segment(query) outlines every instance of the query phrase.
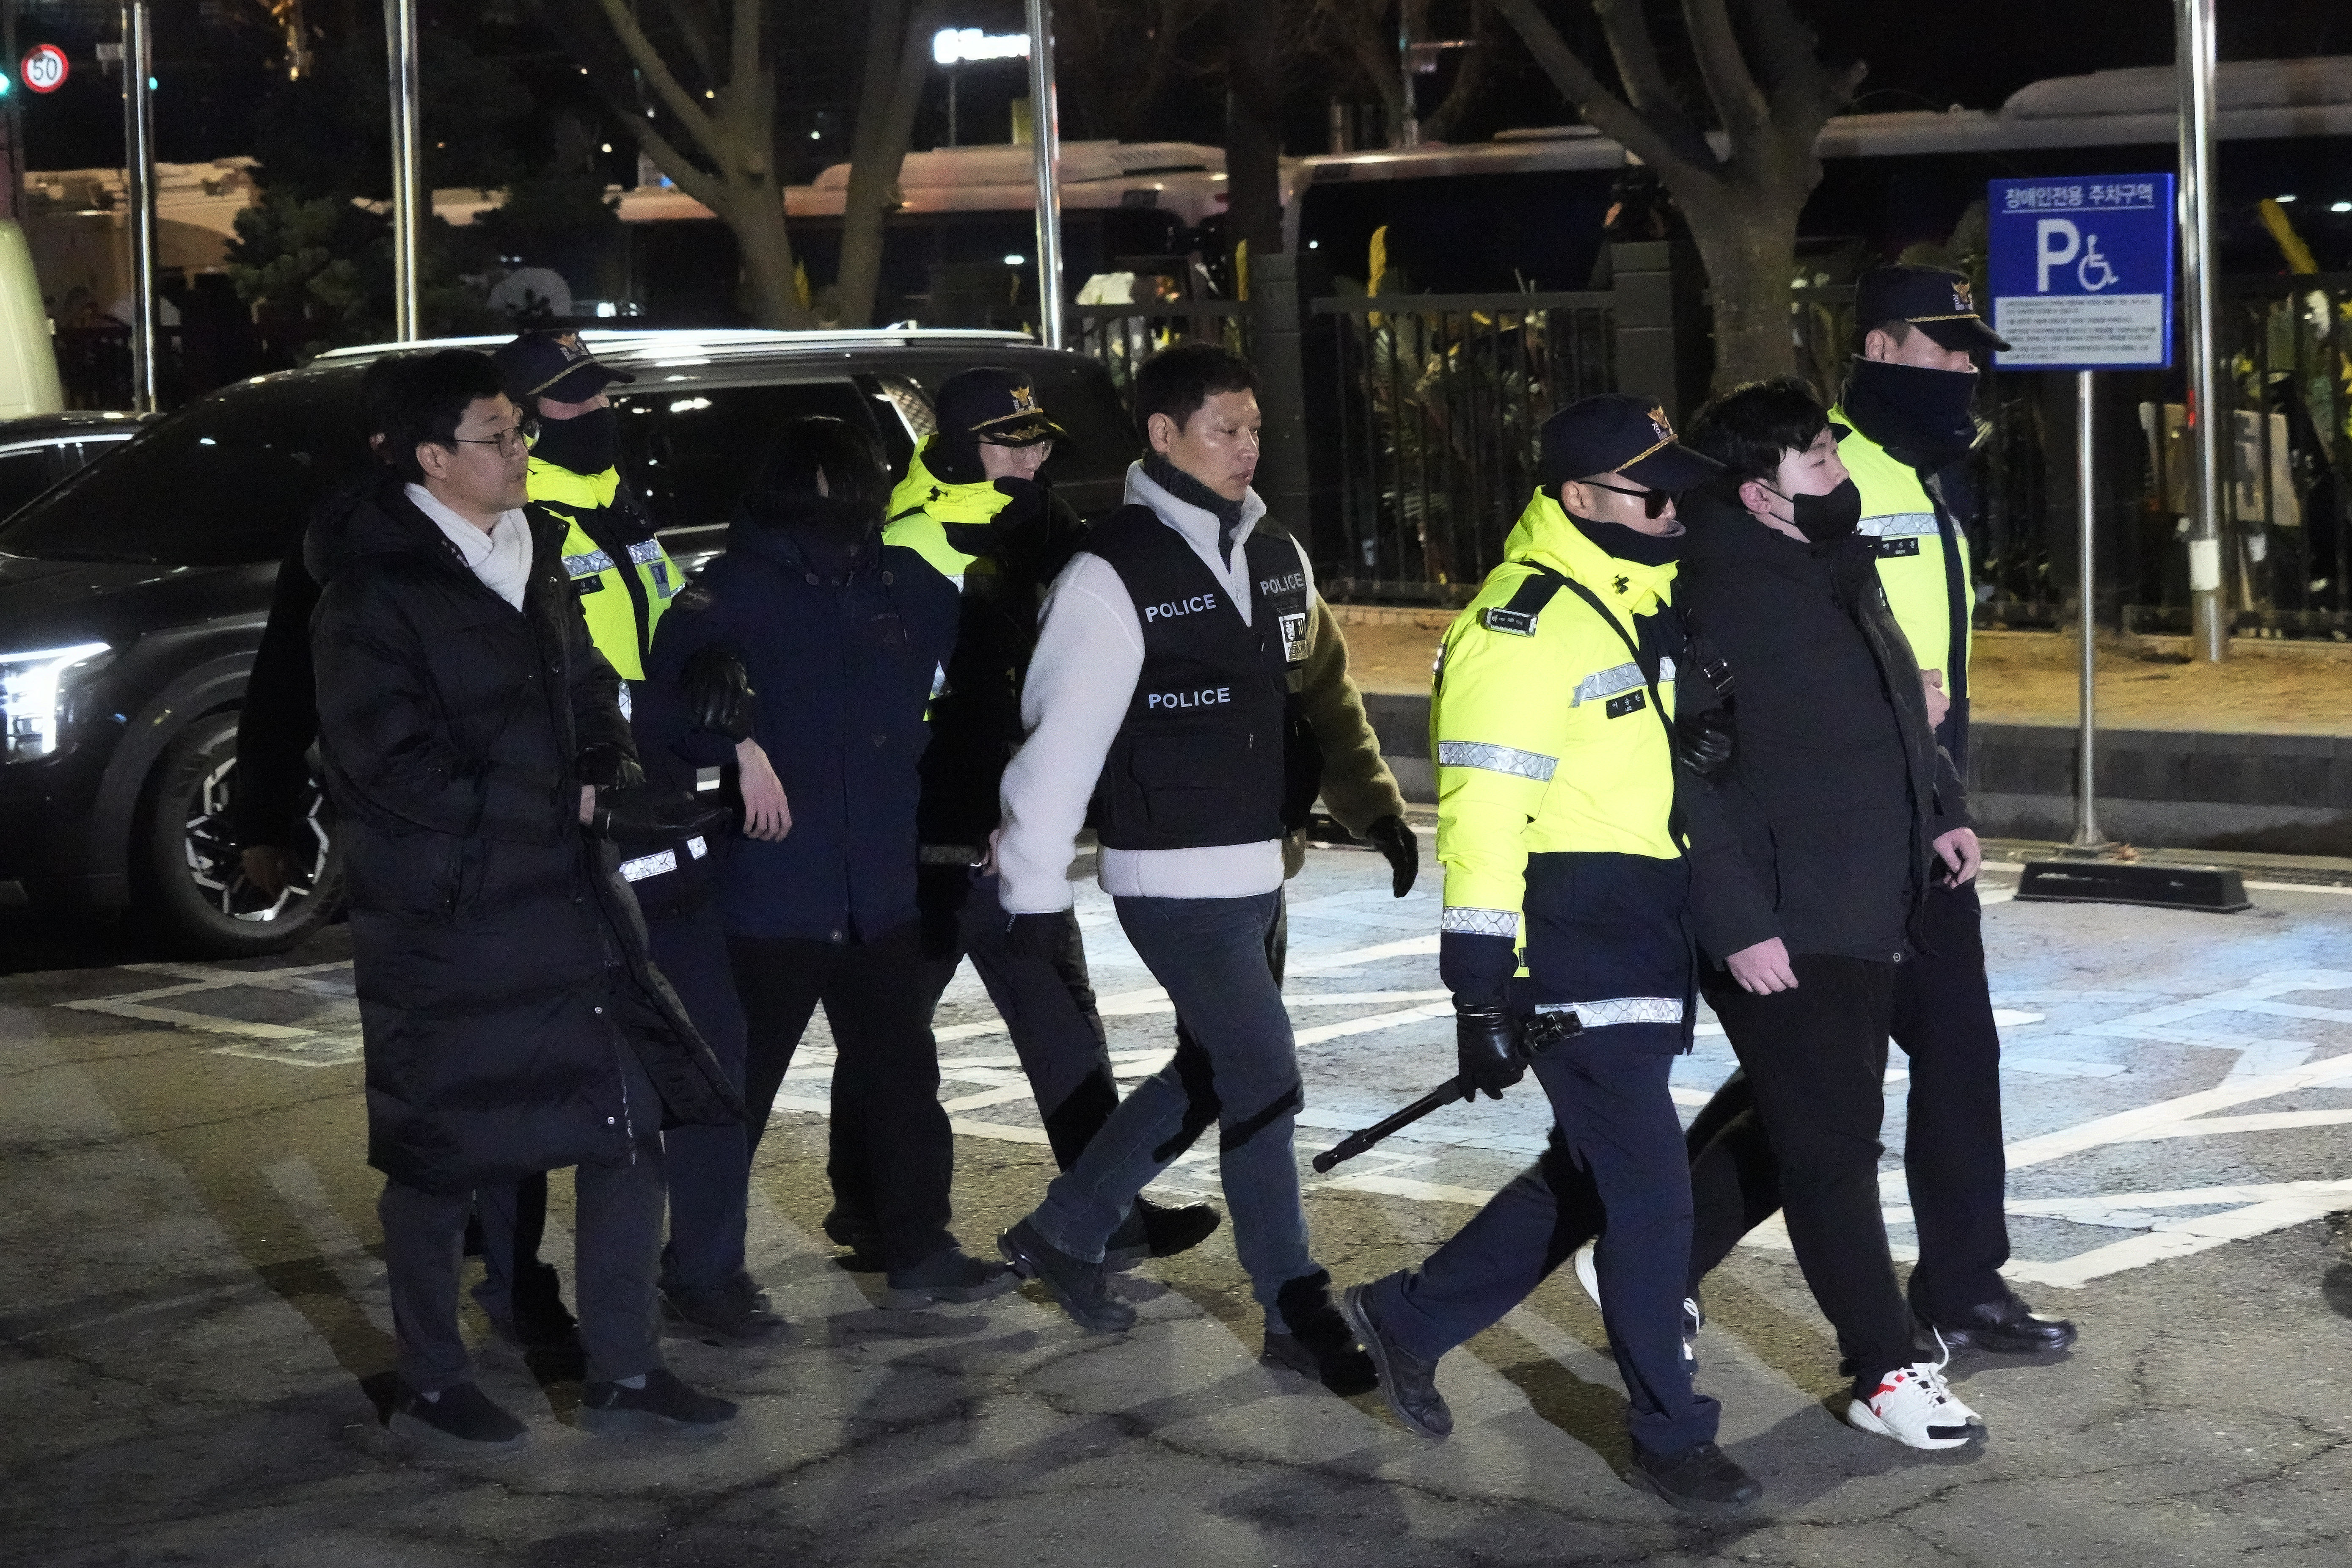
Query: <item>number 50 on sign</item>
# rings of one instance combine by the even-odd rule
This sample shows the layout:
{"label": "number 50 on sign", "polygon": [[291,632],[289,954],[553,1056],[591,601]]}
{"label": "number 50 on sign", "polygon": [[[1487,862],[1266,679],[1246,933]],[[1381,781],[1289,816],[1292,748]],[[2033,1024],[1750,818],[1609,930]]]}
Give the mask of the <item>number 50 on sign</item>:
{"label": "number 50 on sign", "polygon": [[53,92],[64,84],[69,74],[68,61],[64,52],[51,44],[39,44],[27,52],[19,65],[21,79],[31,90],[41,93]]}

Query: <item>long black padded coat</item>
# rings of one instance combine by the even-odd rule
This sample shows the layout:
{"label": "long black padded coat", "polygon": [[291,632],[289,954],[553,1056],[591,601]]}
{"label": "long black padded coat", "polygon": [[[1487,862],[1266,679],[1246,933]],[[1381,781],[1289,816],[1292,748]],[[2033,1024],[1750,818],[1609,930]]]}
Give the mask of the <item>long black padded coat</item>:
{"label": "long black padded coat", "polygon": [[[632,746],[614,670],[593,647],[560,560],[562,524],[529,508],[534,558],[520,612],[479,581],[442,530],[391,480],[314,518],[305,542],[306,564],[323,590],[311,626],[321,748],[345,856],[364,1048],[370,1163],[398,1183],[445,1194],[578,1163],[619,1162],[664,1126],[740,1121],[741,1102],[647,954],[643,921],[609,848],[579,826],[576,758],[583,742]],[[634,1052],[662,1103],[632,1103],[622,1052]]]}

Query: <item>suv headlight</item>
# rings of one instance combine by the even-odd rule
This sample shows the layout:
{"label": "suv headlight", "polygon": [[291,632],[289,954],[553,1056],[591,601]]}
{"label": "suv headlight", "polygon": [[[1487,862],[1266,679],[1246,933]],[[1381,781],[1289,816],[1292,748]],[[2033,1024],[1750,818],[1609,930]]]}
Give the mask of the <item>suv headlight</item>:
{"label": "suv headlight", "polygon": [[0,653],[0,753],[9,763],[36,759],[55,751],[58,745],[62,688],[67,673],[109,651],[109,644],[96,642],[22,652]]}

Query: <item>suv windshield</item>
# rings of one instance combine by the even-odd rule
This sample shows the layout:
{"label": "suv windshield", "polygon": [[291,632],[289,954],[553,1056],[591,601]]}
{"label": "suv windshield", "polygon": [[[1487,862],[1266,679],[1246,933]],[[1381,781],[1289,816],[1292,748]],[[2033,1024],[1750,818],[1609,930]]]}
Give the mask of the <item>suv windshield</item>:
{"label": "suv windshield", "polygon": [[358,372],[339,370],[233,387],[214,395],[79,472],[0,526],[0,552],[33,558],[209,567],[280,560],[317,502],[365,462],[367,450],[356,402]]}

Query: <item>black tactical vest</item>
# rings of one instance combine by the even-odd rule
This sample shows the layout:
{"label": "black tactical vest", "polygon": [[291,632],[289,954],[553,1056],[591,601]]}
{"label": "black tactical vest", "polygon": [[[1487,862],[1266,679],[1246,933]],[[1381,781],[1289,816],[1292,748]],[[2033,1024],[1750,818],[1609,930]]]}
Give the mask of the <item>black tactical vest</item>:
{"label": "black tactical vest", "polygon": [[1243,545],[1253,593],[1250,623],[1244,626],[1225,588],[1181,534],[1146,507],[1130,504],[1091,527],[1084,549],[1114,567],[1135,605],[1144,640],[1144,661],[1128,712],[1109,749],[1089,813],[1102,846],[1121,850],[1153,850],[1257,843],[1284,836],[1292,701],[1287,691],[1289,666],[1304,657],[1309,614],[1307,579],[1295,545],[1282,538],[1255,532]]}

